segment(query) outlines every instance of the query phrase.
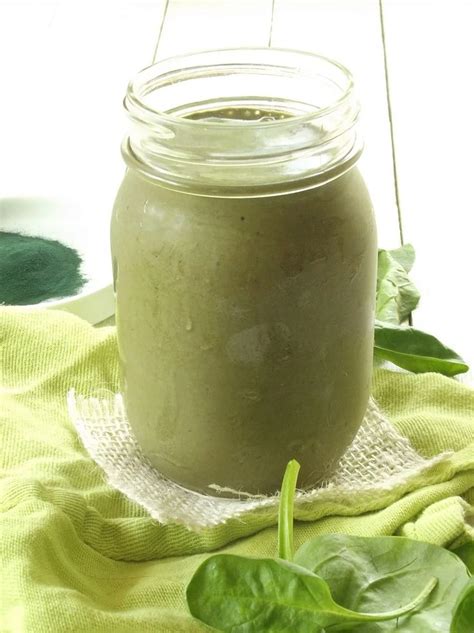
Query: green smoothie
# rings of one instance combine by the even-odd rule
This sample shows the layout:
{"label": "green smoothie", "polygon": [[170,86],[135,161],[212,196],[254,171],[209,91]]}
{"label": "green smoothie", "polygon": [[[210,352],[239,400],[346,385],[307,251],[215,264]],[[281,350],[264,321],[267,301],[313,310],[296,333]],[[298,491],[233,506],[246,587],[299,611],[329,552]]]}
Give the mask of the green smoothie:
{"label": "green smoothie", "polygon": [[[190,489],[216,495],[216,487],[251,493],[272,493],[278,490],[286,463],[293,457],[301,463],[300,487],[308,487],[327,477],[357,432],[367,406],[371,382],[376,261],[376,230],[368,192],[356,166],[338,170],[321,185],[291,193],[260,196],[196,195],[165,186],[129,168],[117,195],[112,222],[112,242],[117,300],[117,323],[125,405],[135,436],[149,459],[164,475]],[[285,112],[220,108],[188,115],[219,125],[218,118],[257,121],[265,117],[286,117]]]}

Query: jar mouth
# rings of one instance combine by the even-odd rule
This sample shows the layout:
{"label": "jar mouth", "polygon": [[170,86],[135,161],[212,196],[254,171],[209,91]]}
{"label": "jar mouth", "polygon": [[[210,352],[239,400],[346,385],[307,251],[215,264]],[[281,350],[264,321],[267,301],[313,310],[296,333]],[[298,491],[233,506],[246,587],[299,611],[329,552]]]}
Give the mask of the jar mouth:
{"label": "jar mouth", "polygon": [[167,186],[204,195],[242,195],[262,189],[276,193],[308,187],[334,177],[334,170],[341,173],[357,160],[362,148],[356,129],[360,109],[355,94],[352,74],[340,63],[316,54],[288,49],[256,48],[241,48],[198,52],[166,59],[144,69],[129,83],[124,105],[132,125],[129,137],[123,145],[123,153],[126,163],[144,175]]}
{"label": "jar mouth", "polygon": [[[341,94],[331,102],[321,107],[313,106],[310,112],[292,115],[291,123],[302,123],[329,114],[351,99],[354,87],[353,75],[346,67],[336,60],[314,53],[293,49],[244,47],[242,48],[208,50],[167,58],[142,69],[129,83],[124,101],[124,106],[130,118],[147,123],[165,123],[194,127],[207,127],[209,123],[175,114],[157,108],[147,100],[150,94],[170,84],[174,84],[193,74],[196,79],[215,65],[211,61],[221,54],[227,58],[226,63],[218,65],[222,71],[237,72],[253,66],[258,73],[268,73],[269,67],[275,70],[287,68],[290,59],[300,64],[296,67],[299,73],[304,72],[307,79],[317,78],[324,67],[330,68],[337,73],[342,85],[338,87]],[[246,124],[253,127],[286,126],[290,125],[290,119],[268,121],[251,121]],[[255,55],[267,59],[272,64],[264,65],[255,65]],[[239,122],[227,121],[218,123],[219,127],[235,127]],[[276,65],[276,55],[286,62],[282,65]],[[315,68],[315,61],[319,66]],[[192,65],[186,65],[191,61]]]}

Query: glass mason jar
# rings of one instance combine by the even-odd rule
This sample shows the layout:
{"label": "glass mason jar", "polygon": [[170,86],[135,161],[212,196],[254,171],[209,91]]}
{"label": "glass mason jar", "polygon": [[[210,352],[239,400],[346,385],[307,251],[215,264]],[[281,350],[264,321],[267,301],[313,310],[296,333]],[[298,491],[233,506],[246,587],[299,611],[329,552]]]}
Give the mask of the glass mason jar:
{"label": "glass mason jar", "polygon": [[370,197],[356,165],[363,147],[357,129],[359,110],[350,73],[342,65],[319,56],[296,51],[267,49],[243,49],[198,53],[164,60],[141,71],[129,85],[124,104],[132,125],[122,153],[128,168],[115,202],[112,225],[112,247],[117,306],[117,326],[125,405],[131,426],[145,454],[163,475],[190,489],[209,494],[272,493],[278,489],[287,462],[294,457],[301,463],[300,487],[310,487],[328,476],[357,432],[367,406],[371,383],[376,265],[376,231]]}

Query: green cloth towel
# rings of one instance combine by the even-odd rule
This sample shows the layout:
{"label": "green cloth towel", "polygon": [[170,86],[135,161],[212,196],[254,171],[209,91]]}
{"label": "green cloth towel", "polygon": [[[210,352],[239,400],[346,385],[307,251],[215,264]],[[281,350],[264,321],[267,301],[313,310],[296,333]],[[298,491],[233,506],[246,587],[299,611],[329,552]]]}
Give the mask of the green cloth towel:
{"label": "green cloth towel", "polygon": [[[277,529],[235,522],[197,534],[178,526],[158,524],[141,508],[108,485],[101,470],[86,453],[67,415],[66,392],[73,386],[80,394],[102,386],[117,388],[118,373],[115,328],[96,329],[72,315],[55,311],[29,312],[0,307],[1,379],[0,417],[2,434],[3,472],[0,494],[2,509],[0,541],[1,545],[0,630],[37,633],[150,632],[204,631],[209,629],[193,621],[186,609],[183,589],[205,553],[222,547],[226,552],[262,556],[275,555]],[[402,534],[446,546],[458,546],[473,539],[472,516],[474,500],[474,389],[435,374],[411,375],[377,369],[374,379],[374,394],[384,411],[420,453],[428,457],[450,448],[455,452],[440,470],[437,481],[417,488],[382,510],[364,513],[364,507],[357,508],[358,516],[331,516],[331,508],[322,508],[320,521],[295,525],[296,546],[314,535],[333,531],[362,535]]]}

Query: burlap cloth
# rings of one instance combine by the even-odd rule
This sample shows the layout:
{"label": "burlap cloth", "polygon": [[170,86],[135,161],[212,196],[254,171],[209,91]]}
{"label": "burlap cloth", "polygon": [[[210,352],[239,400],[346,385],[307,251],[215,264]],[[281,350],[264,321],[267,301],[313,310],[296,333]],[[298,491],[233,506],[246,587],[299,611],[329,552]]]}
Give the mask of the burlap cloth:
{"label": "burlap cloth", "polygon": [[[70,416],[85,447],[96,463],[104,470],[108,483],[145,508],[153,518],[163,524],[180,524],[196,531],[224,523],[230,519],[240,518],[243,522],[250,515],[276,514],[279,496],[255,496],[242,494],[238,500],[208,496],[187,490],[162,476],[150,463],[139,447],[128,422],[121,395],[103,391],[99,397],[86,397],[71,391],[68,396]],[[374,400],[370,400],[364,420],[354,440],[341,459],[336,470],[331,477],[312,490],[298,491],[295,500],[295,519],[312,520],[318,518],[317,508],[321,502],[340,505],[357,497],[362,507],[369,498],[392,491],[395,496],[415,478],[434,467],[450,455],[446,452],[426,460],[420,456],[382,413]]]}

